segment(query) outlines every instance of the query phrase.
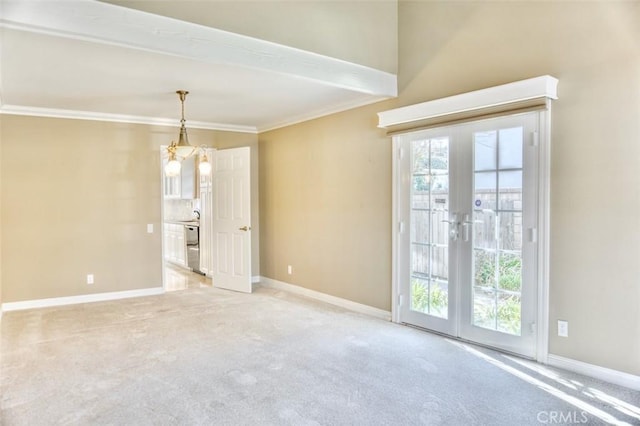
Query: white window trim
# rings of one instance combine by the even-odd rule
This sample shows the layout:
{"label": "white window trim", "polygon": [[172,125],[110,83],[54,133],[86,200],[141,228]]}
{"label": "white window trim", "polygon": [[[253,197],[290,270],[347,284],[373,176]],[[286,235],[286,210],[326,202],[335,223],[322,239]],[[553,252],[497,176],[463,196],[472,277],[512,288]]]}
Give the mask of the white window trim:
{"label": "white window trim", "polygon": [[[509,105],[533,99],[545,100],[546,110],[541,116],[539,140],[538,206],[539,210],[538,235],[539,239],[538,258],[538,296],[536,360],[544,364],[548,363],[549,315],[549,252],[550,228],[550,99],[557,99],[557,79],[547,75],[480,90],[399,108],[378,113],[380,128],[387,128],[396,125],[403,124],[470,111],[477,111],[498,106],[504,106],[504,112],[509,111]],[[392,321],[399,322],[400,300],[397,235],[399,230],[397,184],[399,179],[397,165],[400,154],[398,145],[394,141],[392,157],[392,200],[393,204],[392,217]]]}

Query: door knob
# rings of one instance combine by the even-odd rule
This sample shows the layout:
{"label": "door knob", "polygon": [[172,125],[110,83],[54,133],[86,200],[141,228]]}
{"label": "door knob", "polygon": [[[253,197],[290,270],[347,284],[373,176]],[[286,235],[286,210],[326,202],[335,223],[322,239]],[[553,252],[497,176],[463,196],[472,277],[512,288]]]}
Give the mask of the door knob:
{"label": "door knob", "polygon": [[240,228],[238,229],[242,231],[247,231],[251,229],[251,228],[247,226],[244,226]]}

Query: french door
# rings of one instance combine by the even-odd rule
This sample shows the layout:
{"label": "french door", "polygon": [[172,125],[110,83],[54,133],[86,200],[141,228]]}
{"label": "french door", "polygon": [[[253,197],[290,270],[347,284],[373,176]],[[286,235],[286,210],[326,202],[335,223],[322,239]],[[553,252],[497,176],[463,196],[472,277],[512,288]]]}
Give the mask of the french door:
{"label": "french door", "polygon": [[537,135],[540,113],[533,112],[399,135],[394,137],[394,146],[397,150],[395,169],[396,177],[396,212],[399,223],[395,237],[399,321],[533,358],[536,352],[538,187],[538,152]]}

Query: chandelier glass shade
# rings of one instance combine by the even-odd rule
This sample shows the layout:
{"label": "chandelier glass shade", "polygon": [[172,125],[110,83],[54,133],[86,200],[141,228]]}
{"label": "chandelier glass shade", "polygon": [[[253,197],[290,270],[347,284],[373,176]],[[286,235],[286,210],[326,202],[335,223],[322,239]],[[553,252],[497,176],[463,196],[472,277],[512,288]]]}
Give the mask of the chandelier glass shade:
{"label": "chandelier glass shade", "polygon": [[187,130],[185,125],[184,110],[184,104],[188,91],[180,90],[176,91],[179,96],[181,104],[181,111],[180,130],[177,144],[174,140],[167,148],[168,160],[164,169],[166,177],[174,177],[180,175],[181,167],[181,160],[200,154],[201,158],[198,166],[201,174],[208,175],[211,171],[212,167],[207,158],[206,153],[206,146],[193,146],[189,144]]}

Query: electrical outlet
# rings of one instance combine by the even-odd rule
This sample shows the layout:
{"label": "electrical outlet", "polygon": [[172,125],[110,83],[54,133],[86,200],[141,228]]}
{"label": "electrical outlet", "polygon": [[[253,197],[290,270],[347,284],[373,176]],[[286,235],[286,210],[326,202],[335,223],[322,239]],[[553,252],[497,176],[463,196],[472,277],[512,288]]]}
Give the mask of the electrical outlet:
{"label": "electrical outlet", "polygon": [[88,274],[87,277],[87,284],[94,284],[94,275],[92,274]]}
{"label": "electrical outlet", "polygon": [[293,271],[293,269],[291,265],[288,265],[287,270],[288,274],[291,275],[292,275]]}
{"label": "electrical outlet", "polygon": [[568,337],[568,321],[560,320],[558,320],[558,325],[557,323],[558,329],[558,336],[561,337]]}

